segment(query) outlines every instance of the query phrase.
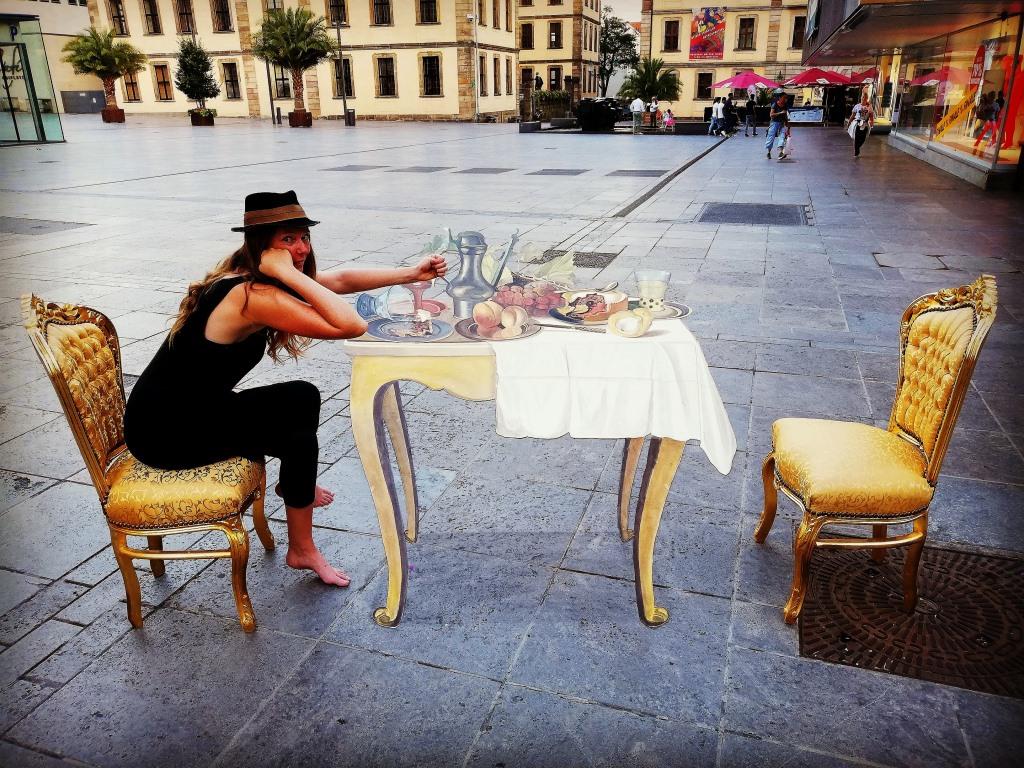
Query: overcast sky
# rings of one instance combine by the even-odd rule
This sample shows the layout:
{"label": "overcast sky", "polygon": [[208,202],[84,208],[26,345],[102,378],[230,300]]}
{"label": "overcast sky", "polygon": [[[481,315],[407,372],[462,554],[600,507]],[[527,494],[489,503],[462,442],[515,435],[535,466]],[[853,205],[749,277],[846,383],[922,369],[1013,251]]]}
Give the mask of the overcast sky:
{"label": "overcast sky", "polygon": [[641,0],[604,0],[601,4],[602,8],[606,5],[611,5],[615,10],[616,15],[628,21],[640,21],[641,17]]}

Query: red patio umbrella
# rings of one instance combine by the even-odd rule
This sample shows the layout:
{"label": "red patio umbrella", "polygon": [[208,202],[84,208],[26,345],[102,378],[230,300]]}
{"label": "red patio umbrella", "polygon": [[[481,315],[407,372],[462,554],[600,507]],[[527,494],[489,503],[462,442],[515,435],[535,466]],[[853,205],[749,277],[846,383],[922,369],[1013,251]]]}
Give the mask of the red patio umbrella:
{"label": "red patio umbrella", "polygon": [[943,82],[947,82],[959,85],[967,84],[969,77],[969,73],[965,70],[945,66],[933,72],[921,75],[911,80],[909,85],[914,86],[934,86]]}
{"label": "red patio umbrella", "polygon": [[877,67],[873,67],[862,72],[853,74],[850,79],[852,84],[863,84],[873,82],[878,76],[878,71]]}
{"label": "red patio umbrella", "polygon": [[745,89],[752,85],[761,88],[766,88],[773,89],[782,86],[764,76],[751,71],[745,71],[712,85],[713,89],[725,88],[738,89]]}
{"label": "red patio umbrella", "polygon": [[852,80],[838,72],[816,68],[811,68],[787,80],[784,85],[789,86],[837,85],[850,85]]}

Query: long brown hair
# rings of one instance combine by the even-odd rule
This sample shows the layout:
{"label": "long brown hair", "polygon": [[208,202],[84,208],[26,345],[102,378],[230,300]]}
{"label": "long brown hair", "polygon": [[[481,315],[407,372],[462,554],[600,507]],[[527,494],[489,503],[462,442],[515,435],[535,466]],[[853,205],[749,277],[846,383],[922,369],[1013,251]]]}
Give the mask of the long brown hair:
{"label": "long brown hair", "polygon": [[[255,228],[245,232],[243,245],[220,263],[202,279],[189,285],[187,293],[180,305],[178,315],[170,331],[169,338],[171,344],[196,308],[208,288],[219,279],[232,274],[244,275],[246,297],[243,311],[247,304],[250,289],[255,285],[272,285],[295,295],[291,290],[278,281],[268,277],[259,270],[261,255],[269,246],[280,225]],[[310,345],[311,339],[267,327],[268,354],[276,363],[282,350],[295,360]],[[316,273],[315,256],[311,245],[310,250],[305,260],[302,272],[315,279]]]}

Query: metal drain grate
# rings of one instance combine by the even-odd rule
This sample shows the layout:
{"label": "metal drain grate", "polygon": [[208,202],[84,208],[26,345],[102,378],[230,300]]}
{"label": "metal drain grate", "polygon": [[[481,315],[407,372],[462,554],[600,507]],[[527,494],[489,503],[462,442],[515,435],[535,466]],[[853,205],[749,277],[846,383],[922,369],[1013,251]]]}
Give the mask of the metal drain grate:
{"label": "metal drain grate", "polygon": [[738,224],[786,226],[797,226],[808,224],[804,206],[788,204],[728,203],[706,203],[696,222],[703,223]]}
{"label": "metal drain grate", "polygon": [[618,170],[608,173],[607,176],[620,177],[659,177],[669,172],[668,170],[646,169],[638,169],[636,170]]}
{"label": "metal drain grate", "polygon": [[537,171],[532,172],[526,175],[557,176],[575,176],[585,173],[590,169],[542,169]]}
{"label": "metal drain grate", "polygon": [[0,233],[30,235],[45,234],[90,226],[93,225],[86,223],[81,223],[13,217],[0,216]]}
{"label": "metal drain grate", "polygon": [[500,174],[509,172],[515,170],[511,168],[480,167],[474,168],[464,169],[456,172],[462,174]]}
{"label": "metal drain grate", "polygon": [[[575,267],[586,268],[602,268],[606,267],[618,256],[618,252],[614,253],[606,252],[575,252],[573,259],[573,263]],[[535,263],[546,263],[565,255],[569,251],[550,249],[543,253]]]}
{"label": "metal drain grate", "polygon": [[816,550],[812,565],[808,596],[800,618],[800,650],[801,656],[1000,695],[1024,698],[1024,644],[1020,638],[1024,619],[1024,560],[972,554],[925,547],[919,572],[919,605],[912,614],[902,612],[902,566],[905,552],[891,549],[884,563],[875,563],[864,550],[842,551]]}
{"label": "metal drain grate", "polygon": [[388,167],[383,165],[360,165],[354,164],[352,165],[347,165],[338,167],[326,168],[321,170],[330,171],[354,172],[378,169]]}

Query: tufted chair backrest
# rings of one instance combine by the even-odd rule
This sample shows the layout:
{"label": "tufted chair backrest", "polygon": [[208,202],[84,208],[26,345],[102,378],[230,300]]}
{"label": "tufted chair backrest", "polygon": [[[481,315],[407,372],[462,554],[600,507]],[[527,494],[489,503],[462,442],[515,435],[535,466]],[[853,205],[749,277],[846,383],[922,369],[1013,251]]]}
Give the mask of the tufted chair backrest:
{"label": "tufted chair backrest", "polygon": [[991,275],[984,275],[973,283],[953,289],[947,289],[918,298],[904,313],[900,326],[901,348],[900,374],[888,429],[909,439],[920,446],[928,463],[927,478],[934,485],[974,370],[978,355],[994,319],[997,302],[996,281]]}
{"label": "tufted chair backrest", "polygon": [[56,391],[77,443],[102,502],[107,498],[106,469],[110,461],[124,449],[123,421],[125,402],[118,337],[112,323],[105,315],[87,307],[65,304],[47,303],[34,295],[22,297],[24,321],[34,347]]}

